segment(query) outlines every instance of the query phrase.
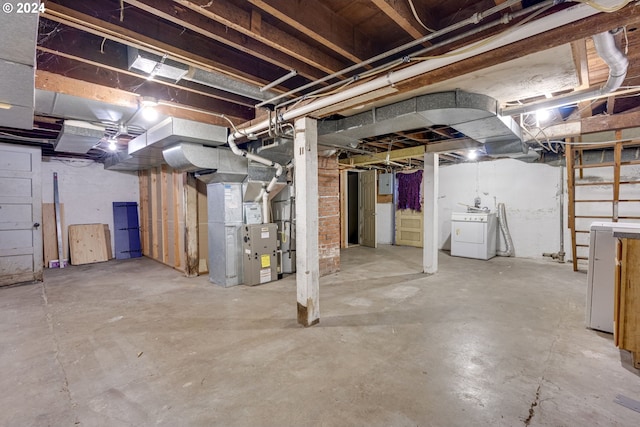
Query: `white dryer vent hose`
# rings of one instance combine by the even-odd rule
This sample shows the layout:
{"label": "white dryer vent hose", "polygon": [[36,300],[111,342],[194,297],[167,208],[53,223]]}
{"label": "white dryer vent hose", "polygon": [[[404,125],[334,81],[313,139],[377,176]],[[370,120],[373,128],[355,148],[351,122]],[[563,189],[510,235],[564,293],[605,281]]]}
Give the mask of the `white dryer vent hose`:
{"label": "white dryer vent hose", "polygon": [[505,203],[499,203],[497,207],[498,211],[498,220],[500,229],[505,239],[506,245],[506,251],[497,251],[496,255],[500,256],[509,257],[514,257],[514,250],[513,243],[508,227],[506,216]]}

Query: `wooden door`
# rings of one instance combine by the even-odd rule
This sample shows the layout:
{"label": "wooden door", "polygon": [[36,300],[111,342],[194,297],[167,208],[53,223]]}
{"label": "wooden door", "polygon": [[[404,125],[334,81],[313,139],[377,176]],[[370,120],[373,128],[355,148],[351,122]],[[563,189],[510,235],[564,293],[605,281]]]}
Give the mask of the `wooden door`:
{"label": "wooden door", "polygon": [[39,148],[32,148],[9,144],[0,144],[0,286],[36,280],[42,280],[43,262],[42,234],[40,226],[42,219],[41,180],[41,152]]}
{"label": "wooden door", "polygon": [[376,210],[377,178],[375,170],[359,173],[360,183],[359,187],[362,231],[362,236],[361,245],[376,248],[377,246],[376,219]]}
{"label": "wooden door", "polygon": [[396,210],[395,233],[395,244],[407,246],[422,247],[424,246],[423,239],[424,234],[423,230],[424,218],[424,213],[408,209],[403,209],[401,210]]}

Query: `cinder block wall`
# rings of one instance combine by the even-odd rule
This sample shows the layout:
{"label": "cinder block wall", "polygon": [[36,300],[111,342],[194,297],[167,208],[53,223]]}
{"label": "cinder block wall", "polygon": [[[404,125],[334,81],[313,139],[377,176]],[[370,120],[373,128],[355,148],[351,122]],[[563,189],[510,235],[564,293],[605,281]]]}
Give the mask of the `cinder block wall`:
{"label": "cinder block wall", "polygon": [[339,271],[340,267],[340,219],[339,196],[339,173],[337,155],[329,157],[318,157],[318,164],[319,217],[319,266],[321,275],[326,275]]}

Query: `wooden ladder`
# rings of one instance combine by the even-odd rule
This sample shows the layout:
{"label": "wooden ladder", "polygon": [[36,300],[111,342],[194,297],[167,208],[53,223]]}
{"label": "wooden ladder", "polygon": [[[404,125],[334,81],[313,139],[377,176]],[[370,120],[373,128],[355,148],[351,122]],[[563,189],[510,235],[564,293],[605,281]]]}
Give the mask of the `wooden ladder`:
{"label": "wooden ladder", "polygon": [[[622,185],[640,184],[640,180],[621,180],[621,170],[624,166],[635,165],[640,165],[640,159],[622,161],[623,148],[640,147],[640,139],[622,140],[620,131],[616,131],[616,141],[598,144],[590,144],[578,142],[567,143],[565,151],[567,172],[568,202],[568,226],[571,230],[573,271],[579,271],[579,260],[588,262],[590,225],[592,221],[617,222],[621,220],[640,220],[640,216],[636,215],[619,215],[620,208],[626,212],[630,203],[640,203],[640,199],[620,198],[620,190]],[[576,195],[576,188],[585,188],[580,193],[594,192],[597,187],[611,187],[608,191],[610,197],[602,197],[588,198],[580,194]],[[589,168],[607,168],[602,180],[585,179],[584,171]],[[587,152],[593,153],[598,151],[602,153],[600,162],[584,162]],[[578,206],[591,206],[590,212],[582,212]],[[609,156],[613,149],[613,158],[605,162],[605,157]],[[640,214],[640,207],[633,211]]]}

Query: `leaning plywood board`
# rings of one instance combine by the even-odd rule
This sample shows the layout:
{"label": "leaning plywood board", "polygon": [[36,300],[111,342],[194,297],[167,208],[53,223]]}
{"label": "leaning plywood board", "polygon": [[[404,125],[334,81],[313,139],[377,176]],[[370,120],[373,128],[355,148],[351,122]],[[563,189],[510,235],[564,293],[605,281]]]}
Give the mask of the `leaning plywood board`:
{"label": "leaning plywood board", "polygon": [[[43,234],[44,262],[44,266],[48,267],[50,261],[58,259],[58,243],[56,230],[55,207],[53,203],[42,203],[42,228]],[[67,251],[68,243],[63,231],[64,240],[63,247],[63,252],[66,258],[68,253]],[[61,217],[64,219],[64,204],[60,204]],[[62,230],[65,230],[64,220],[61,220],[61,226]]]}
{"label": "leaning plywood board", "polygon": [[83,224],[79,225],[69,225],[69,238],[71,265],[78,265],[106,261],[108,260],[107,244],[106,244],[104,224]]}
{"label": "leaning plywood board", "polygon": [[112,249],[111,240],[111,233],[108,224],[103,224],[105,236],[105,242],[107,251],[107,255],[108,259],[110,259],[114,258]]}

